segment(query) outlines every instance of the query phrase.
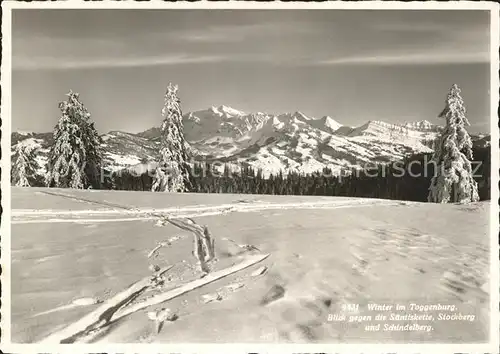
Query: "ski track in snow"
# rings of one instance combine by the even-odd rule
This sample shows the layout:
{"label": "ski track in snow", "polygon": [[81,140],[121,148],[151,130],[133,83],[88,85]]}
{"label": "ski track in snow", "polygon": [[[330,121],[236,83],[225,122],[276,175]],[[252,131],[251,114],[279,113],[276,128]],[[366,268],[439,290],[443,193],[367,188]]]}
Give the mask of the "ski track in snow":
{"label": "ski track in snow", "polygon": [[[328,209],[349,208],[358,207],[398,205],[402,203],[387,200],[383,200],[365,199],[367,200],[359,200],[336,202],[328,201],[292,203],[258,203],[242,205],[226,204],[215,206],[190,206],[179,208],[145,209],[128,210],[124,209],[94,210],[12,210],[12,224],[45,223],[92,223],[115,222],[150,220],[157,219],[161,215],[178,218],[187,218],[209,216],[238,212],[255,212],[271,210],[314,209]],[[108,216],[108,218],[103,218],[100,216]]]}

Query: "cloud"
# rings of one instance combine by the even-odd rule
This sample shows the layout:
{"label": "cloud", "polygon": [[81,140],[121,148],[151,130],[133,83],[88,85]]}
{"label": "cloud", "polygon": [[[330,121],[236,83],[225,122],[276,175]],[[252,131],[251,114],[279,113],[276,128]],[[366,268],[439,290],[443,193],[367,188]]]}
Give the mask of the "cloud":
{"label": "cloud", "polygon": [[[199,43],[233,42],[234,44],[243,43],[243,39],[252,36],[263,36],[268,32],[279,33],[280,26],[275,23],[257,23],[240,25],[218,25],[210,26],[202,30],[174,30],[167,34],[163,33],[132,34],[133,42],[130,35],[123,36],[111,35],[107,33],[100,38],[96,37],[84,37],[77,40],[63,36],[51,37],[41,34],[25,34],[17,36],[13,41],[12,60],[14,70],[57,70],[132,67],[193,64],[224,62],[282,62],[287,60],[271,55],[268,51],[256,50],[239,53],[230,46],[219,48],[200,48]],[[162,48],[169,48],[170,53],[162,53]],[[195,46],[185,47],[190,42]],[[294,27],[296,31],[306,31]]]}
{"label": "cloud", "polygon": [[[13,70],[58,70],[96,68],[136,67],[226,62],[231,63],[263,63],[271,65],[308,66],[313,65],[419,65],[453,63],[476,63],[489,62],[487,27],[483,25],[472,25],[458,29],[458,25],[451,26],[447,23],[433,22],[404,21],[392,22],[369,18],[358,29],[355,25],[328,21],[318,22],[307,22],[301,17],[289,22],[281,20],[248,22],[234,24],[234,17],[231,24],[214,22],[205,26],[199,21],[186,28],[157,28],[151,32],[132,31],[126,32],[108,31],[98,35],[86,33],[87,37],[75,38],[61,32],[58,36],[22,32],[13,37]],[[354,29],[350,31],[343,31],[350,26]]]}
{"label": "cloud", "polygon": [[485,23],[472,23],[465,26],[462,22],[452,22],[448,21],[440,22],[423,19],[416,21],[414,17],[405,22],[400,21],[380,22],[378,19],[366,24],[368,32],[383,39],[379,48],[374,47],[361,53],[351,50],[349,54],[344,52],[341,56],[316,62],[321,65],[425,65],[453,63],[486,63],[490,61],[489,46],[489,26]]}
{"label": "cloud", "polygon": [[457,64],[488,63],[491,59],[488,42],[483,36],[458,36],[445,41],[441,39],[431,39],[426,42],[402,42],[397,45],[389,45],[361,53],[354,53],[316,62],[320,65],[424,65],[447,64]]}
{"label": "cloud", "polygon": [[315,32],[310,24],[291,23],[283,22],[266,22],[262,23],[245,24],[233,25],[218,25],[196,30],[189,30],[182,32],[173,33],[171,36],[181,41],[200,42],[212,43],[235,42],[239,42],[246,39],[253,38],[267,38],[277,34],[281,35],[294,36],[298,34],[305,34]]}
{"label": "cloud", "polygon": [[79,58],[43,57],[33,57],[31,58],[24,56],[17,58],[13,57],[13,70],[35,70],[44,69],[57,70],[80,69],[109,68],[132,67],[193,64],[201,63],[220,62],[227,59],[222,56],[194,56],[186,54],[178,54],[180,55],[151,56],[147,57],[109,58],[93,58],[86,60]]}
{"label": "cloud", "polygon": [[480,63],[488,63],[490,59],[489,53],[482,52],[470,53],[444,53],[430,53],[420,52],[418,53],[395,53],[389,54],[385,53],[379,55],[373,54],[358,56],[345,57],[319,61],[315,64],[322,65],[378,65],[382,66],[389,65],[422,65],[445,64],[457,64]]}
{"label": "cloud", "polygon": [[185,41],[199,43],[216,43],[235,42],[239,42],[247,37],[251,32],[251,28],[244,28],[237,26],[219,26],[217,27],[209,27],[203,30],[190,30],[182,32],[172,33],[170,37],[173,39],[180,41]]}
{"label": "cloud", "polygon": [[[171,47],[167,41],[151,40],[151,37],[136,34],[128,35],[111,35],[106,33],[101,37],[70,38],[63,36],[51,37],[41,34],[31,34],[15,37],[12,44],[12,66],[14,70],[58,70],[127,67],[136,67],[192,64],[224,61],[227,57],[222,53],[211,53],[207,52],[201,53],[183,48]],[[163,48],[169,48],[168,52]]]}
{"label": "cloud", "polygon": [[412,32],[412,33],[441,32],[449,30],[449,25],[436,23],[432,22],[424,23],[426,22],[415,22],[413,21],[409,23],[398,23],[394,22],[378,23],[373,23],[369,26],[372,30],[390,32]]}

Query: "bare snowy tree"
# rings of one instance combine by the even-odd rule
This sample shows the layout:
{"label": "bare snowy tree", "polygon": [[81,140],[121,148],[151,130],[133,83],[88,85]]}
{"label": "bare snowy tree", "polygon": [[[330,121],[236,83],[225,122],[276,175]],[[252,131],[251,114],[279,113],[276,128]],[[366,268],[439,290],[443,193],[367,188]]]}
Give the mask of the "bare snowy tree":
{"label": "bare snowy tree", "polygon": [[59,104],[62,115],[54,129],[54,145],[50,148],[48,170],[46,177],[46,184],[50,186],[81,189],[89,186],[89,174],[91,179],[94,179],[101,162],[102,155],[100,144],[100,138],[93,124],[90,120],[90,114],[81,102],[79,98],[79,94],[71,91],[67,94],[68,99]]}
{"label": "bare snowy tree", "polygon": [[461,90],[455,83],[448,94],[444,110],[440,113],[439,118],[446,118],[446,124],[437,143],[434,155],[432,160],[435,164],[436,168],[436,172],[432,179],[429,189],[428,201],[438,203],[458,202],[463,203],[479,201],[477,182],[473,178],[471,163],[472,157],[472,141],[465,127],[470,125],[466,115],[466,110],[461,94]]}
{"label": "bare snowy tree", "polygon": [[170,83],[167,88],[164,106],[162,110],[163,121],[161,127],[161,144],[159,164],[156,170],[152,191],[169,192],[182,192],[186,191],[189,183],[188,154],[188,146],[185,140],[182,118],[182,114],[179,97],[177,96],[178,86]]}
{"label": "bare snowy tree", "polygon": [[26,143],[25,141],[21,141],[14,146],[14,151],[12,157],[11,180],[12,184],[19,187],[30,187],[35,179],[36,172],[39,166],[36,160],[36,154],[37,146],[34,144]]}

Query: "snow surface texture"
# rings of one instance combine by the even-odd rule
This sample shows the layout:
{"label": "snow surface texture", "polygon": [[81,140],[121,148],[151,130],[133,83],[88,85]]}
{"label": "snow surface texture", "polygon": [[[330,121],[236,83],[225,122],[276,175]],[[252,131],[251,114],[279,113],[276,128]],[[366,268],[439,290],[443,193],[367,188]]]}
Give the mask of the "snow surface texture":
{"label": "snow surface texture", "polygon": [[[12,191],[13,218],[18,222],[12,225],[12,338],[14,342],[34,342],[78,320],[111,297],[150,273],[150,249],[168,239],[172,246],[160,248],[154,261],[159,267],[174,266],[167,274],[171,284],[184,284],[191,277],[188,265],[194,265],[191,235],[170,226],[158,227],[144,216],[152,210],[193,216],[199,225],[207,225],[214,239],[219,263],[229,266],[238,262],[234,255],[242,252],[238,245],[252,245],[270,256],[264,262],[162,304],[137,312],[114,324],[97,338],[97,342],[143,343],[198,342],[348,342],[450,343],[481,342],[487,340],[489,317],[489,202],[464,205],[400,202],[354,198],[285,196],[171,194],[167,200],[162,193],[70,190],[14,187]],[[357,315],[369,315],[367,303],[406,303],[421,304],[455,304],[463,315],[475,315],[474,321],[431,321],[433,331],[410,331],[366,332],[363,323],[341,324],[327,321],[328,314],[341,313],[341,304],[360,303]],[[178,316],[177,321],[165,323],[162,331],[157,331],[148,316],[151,311],[157,311],[166,307]],[[128,222],[99,222],[104,218],[137,218]],[[53,217],[72,219],[68,222],[43,222]],[[112,205],[128,206],[130,210],[118,209]],[[73,306],[85,299],[84,306]],[[65,194],[64,198],[47,192]]]}
{"label": "snow surface texture", "polygon": [[[426,121],[407,123],[398,125],[377,121],[370,121],[358,127],[346,127],[328,116],[320,118],[310,117],[301,112],[289,113],[276,115],[261,112],[253,113],[246,113],[227,106],[220,106],[187,113],[183,117],[184,133],[195,159],[219,162],[221,172],[225,163],[230,164],[230,168],[236,171],[243,165],[248,164],[256,168],[263,168],[264,176],[282,170],[285,174],[290,171],[313,172],[328,167],[337,172],[342,168],[361,167],[365,162],[382,163],[400,159],[406,155],[421,152],[432,152],[432,142],[437,138],[440,127]],[[157,155],[160,148],[161,128],[152,128],[141,133],[135,134],[113,131],[103,135],[103,144],[105,164],[113,171],[129,168],[135,171],[155,170],[157,166]],[[12,143],[31,138],[37,138],[45,149],[51,144],[52,137],[47,134],[13,133]],[[40,162],[43,167],[46,150],[38,150]],[[481,144],[487,146],[490,138],[480,136]]]}

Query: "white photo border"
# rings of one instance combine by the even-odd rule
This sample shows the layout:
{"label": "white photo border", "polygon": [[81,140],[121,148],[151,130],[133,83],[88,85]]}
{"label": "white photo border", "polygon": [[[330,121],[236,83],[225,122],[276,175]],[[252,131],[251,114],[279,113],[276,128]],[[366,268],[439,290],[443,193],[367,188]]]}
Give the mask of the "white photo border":
{"label": "white photo border", "polygon": [[[6,1],[2,2],[2,49],[1,85],[2,137],[1,184],[2,196],[1,201],[3,210],[0,228],[1,242],[1,276],[2,294],[1,319],[0,323],[1,333],[0,347],[4,352],[24,354],[29,353],[167,353],[197,353],[201,354],[222,353],[310,353],[314,352],[339,353],[440,353],[498,353],[500,345],[499,340],[499,250],[497,240],[499,233],[499,191],[498,187],[500,154],[498,145],[499,137],[498,115],[499,87],[499,4],[487,1],[474,2],[470,1],[434,2],[360,1],[356,2],[332,1],[318,3],[296,2],[256,2],[238,1],[216,2],[176,2],[150,1],[145,2],[127,1],[70,1],[26,2]],[[490,307],[491,311],[490,342],[482,344],[255,344],[251,343],[227,344],[195,344],[189,343],[167,344],[23,344],[11,343],[11,310],[10,306],[11,286],[11,234],[10,215],[11,209],[10,176],[11,124],[11,27],[12,11],[19,9],[156,9],[232,9],[236,10],[253,9],[319,9],[328,10],[341,9],[364,10],[490,10],[491,19],[490,66],[490,110],[492,178],[491,189],[490,230],[490,275]]]}

